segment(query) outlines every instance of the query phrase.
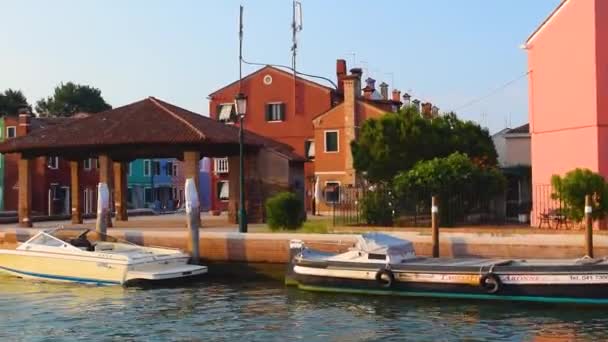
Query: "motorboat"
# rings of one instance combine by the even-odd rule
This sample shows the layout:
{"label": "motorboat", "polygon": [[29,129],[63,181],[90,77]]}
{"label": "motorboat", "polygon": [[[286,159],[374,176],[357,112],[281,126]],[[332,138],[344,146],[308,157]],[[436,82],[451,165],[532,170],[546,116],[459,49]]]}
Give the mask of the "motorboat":
{"label": "motorboat", "polygon": [[608,304],[608,262],[606,258],[596,259],[585,257],[578,259],[530,259],[526,260],[483,258],[437,258],[417,257],[412,242],[387,234],[371,233],[359,236],[356,243],[344,253],[327,253],[309,248],[300,240],[291,240],[290,245],[291,261],[288,266],[286,282],[305,290],[427,297],[436,297],[490,299],[598,304]]}
{"label": "motorboat", "polygon": [[127,285],[135,282],[169,280],[196,276],[207,272],[207,267],[189,264],[189,255],[174,249],[141,246],[87,229],[57,228],[38,232],[28,240],[22,243],[15,249],[0,249],[0,270],[19,277],[53,281],[73,282],[100,285]]}

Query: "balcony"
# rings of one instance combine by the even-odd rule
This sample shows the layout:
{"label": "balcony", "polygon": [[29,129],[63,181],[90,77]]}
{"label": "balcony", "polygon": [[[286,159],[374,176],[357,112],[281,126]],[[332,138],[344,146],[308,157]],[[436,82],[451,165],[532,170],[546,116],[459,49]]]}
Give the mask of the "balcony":
{"label": "balcony", "polygon": [[229,171],[229,167],[228,158],[226,157],[224,158],[214,158],[214,172],[217,174],[221,174],[228,173]]}

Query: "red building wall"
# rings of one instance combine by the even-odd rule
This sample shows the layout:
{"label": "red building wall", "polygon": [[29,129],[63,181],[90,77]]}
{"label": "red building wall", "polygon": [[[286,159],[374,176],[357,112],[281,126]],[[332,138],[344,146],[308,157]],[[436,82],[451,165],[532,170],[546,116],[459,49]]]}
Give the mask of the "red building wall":
{"label": "red building wall", "polygon": [[[244,121],[246,129],[292,146],[298,154],[305,156],[305,141],[314,138],[312,119],[316,116],[330,109],[335,95],[335,90],[297,77],[295,88],[293,74],[271,67],[267,66],[243,78],[241,92],[247,96],[247,111]],[[210,95],[209,108],[210,117],[217,120],[219,114],[217,110],[218,105],[226,103],[233,103],[235,95],[239,92],[239,83],[235,82],[221,89]],[[285,119],[281,122],[266,122],[266,103],[279,102],[285,104]],[[228,203],[217,200],[217,181],[221,179],[228,180],[228,175],[218,175],[212,172],[211,196],[213,210],[226,210]],[[314,161],[305,163],[305,177],[314,177]],[[306,194],[312,193],[309,188],[311,184],[306,183]],[[306,197],[307,207],[310,203],[310,196]]]}

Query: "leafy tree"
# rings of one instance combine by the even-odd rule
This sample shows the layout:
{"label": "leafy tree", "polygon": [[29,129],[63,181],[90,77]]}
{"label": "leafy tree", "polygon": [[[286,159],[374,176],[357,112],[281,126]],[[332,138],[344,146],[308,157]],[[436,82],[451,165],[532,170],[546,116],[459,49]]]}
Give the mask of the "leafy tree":
{"label": "leafy tree", "polygon": [[305,218],[303,211],[303,203],[294,193],[288,192],[280,192],[267,200],[265,206],[266,207],[267,223],[270,229],[274,231],[281,229],[285,229],[294,230],[301,227]]}
{"label": "leafy tree", "polygon": [[6,89],[3,93],[0,93],[0,115],[18,116],[19,110],[23,108],[27,108],[31,110],[31,107],[28,102],[21,90]]}
{"label": "leafy tree", "polygon": [[351,143],[355,169],[365,175],[367,179],[374,183],[381,182],[390,183],[395,175],[401,171],[410,169],[419,161],[432,159],[438,157],[445,157],[454,152],[461,152],[467,154],[476,164],[486,167],[494,167],[497,163],[497,155],[492,141],[488,131],[470,121],[462,121],[453,113],[430,119],[423,118],[416,109],[410,107],[402,110],[398,113],[388,113],[379,118],[366,120],[362,125],[359,132],[359,138]]}
{"label": "leafy tree", "polygon": [[361,216],[366,220],[367,224],[381,226],[393,226],[393,208],[392,204],[393,200],[391,197],[390,192],[383,188],[377,188],[370,191],[366,191],[363,196],[359,205],[361,212]]}
{"label": "leafy tree", "polygon": [[85,85],[76,84],[70,82],[62,84],[55,88],[53,96],[38,101],[36,105],[36,110],[39,114],[49,116],[70,116],[78,112],[95,113],[111,109],[112,108],[103,98],[99,89]]}
{"label": "leafy tree", "polygon": [[563,212],[569,218],[575,221],[580,222],[584,217],[585,195],[592,195],[592,215],[593,219],[600,219],[605,217],[608,210],[608,185],[602,176],[587,169],[582,169],[578,168],[567,173],[562,178],[558,175],[553,175],[551,181],[554,192],[552,196],[554,199],[562,201],[564,205]]}

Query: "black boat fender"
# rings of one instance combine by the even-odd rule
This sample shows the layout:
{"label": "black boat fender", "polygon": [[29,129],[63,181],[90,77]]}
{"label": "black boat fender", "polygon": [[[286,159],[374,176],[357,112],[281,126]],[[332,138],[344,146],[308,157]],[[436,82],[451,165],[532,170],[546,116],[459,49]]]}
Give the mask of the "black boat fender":
{"label": "black boat fender", "polygon": [[378,283],[384,288],[388,288],[392,287],[393,283],[394,283],[395,279],[393,272],[389,269],[385,268],[381,268],[376,274],[375,278]]}
{"label": "black boat fender", "polygon": [[500,279],[496,274],[492,273],[486,273],[480,277],[480,286],[488,292],[488,293],[493,294],[497,293],[501,288],[502,287],[502,283]]}

